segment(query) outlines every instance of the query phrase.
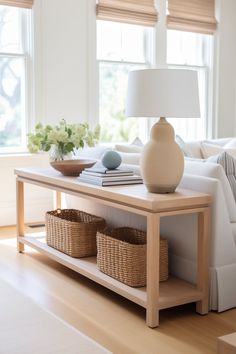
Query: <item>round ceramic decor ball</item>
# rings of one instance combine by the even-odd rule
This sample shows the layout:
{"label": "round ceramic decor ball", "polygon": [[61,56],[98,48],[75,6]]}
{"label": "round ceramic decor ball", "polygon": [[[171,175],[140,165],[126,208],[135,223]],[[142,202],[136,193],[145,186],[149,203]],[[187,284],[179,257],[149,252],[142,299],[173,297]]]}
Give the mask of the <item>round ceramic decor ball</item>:
{"label": "round ceramic decor ball", "polygon": [[107,168],[108,169],[115,169],[119,167],[121,163],[122,160],[120,154],[115,151],[106,151],[103,156],[101,161],[102,161],[103,166]]}

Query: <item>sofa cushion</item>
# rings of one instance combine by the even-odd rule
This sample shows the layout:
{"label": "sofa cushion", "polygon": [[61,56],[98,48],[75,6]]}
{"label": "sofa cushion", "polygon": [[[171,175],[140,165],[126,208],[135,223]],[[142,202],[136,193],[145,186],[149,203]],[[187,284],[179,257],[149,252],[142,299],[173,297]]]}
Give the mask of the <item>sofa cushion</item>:
{"label": "sofa cushion", "polygon": [[211,156],[217,155],[225,151],[226,152],[235,158],[236,158],[236,148],[229,147],[212,144],[205,142],[201,142],[201,150],[204,158],[206,159],[210,157]]}
{"label": "sofa cushion", "polygon": [[144,146],[144,144],[140,138],[138,137],[136,137],[131,144],[132,145],[134,145],[142,147]]}
{"label": "sofa cushion", "polygon": [[119,152],[135,153],[139,153],[141,152],[144,145],[140,138],[138,137],[137,136],[131,144],[117,144],[115,145],[115,149]]}
{"label": "sofa cushion", "polygon": [[[191,151],[192,155],[197,158],[205,158],[205,156],[203,154],[201,147],[202,143],[201,141],[191,141],[185,143]],[[211,145],[215,145],[218,147],[222,147],[224,146],[232,140],[234,138],[220,138],[218,139],[214,139],[204,140],[203,143],[206,143]]]}
{"label": "sofa cushion", "polygon": [[79,158],[86,158],[101,159],[102,155],[107,151],[112,150],[112,148],[104,145],[98,145],[94,147],[86,147],[83,149],[77,149],[75,152],[76,157]]}
{"label": "sofa cushion", "polygon": [[201,150],[204,158],[208,159],[210,157],[218,154],[222,152],[223,151],[223,147],[209,143],[205,142],[201,142]]}
{"label": "sofa cushion", "polygon": [[176,135],[175,140],[176,142],[179,146],[183,153],[185,157],[193,157],[193,156],[190,150],[184,140],[178,135]]}
{"label": "sofa cushion", "polygon": [[236,160],[230,155],[226,152],[221,153],[221,154],[213,156],[208,159],[209,162],[214,162],[220,164],[223,168],[227,177],[233,194],[235,200],[236,202]]}
{"label": "sofa cushion", "polygon": [[185,157],[193,158],[197,158],[202,159],[201,148],[200,142],[198,141],[185,141],[178,135],[176,135],[175,141],[180,147]]}
{"label": "sofa cushion", "polygon": [[141,153],[133,153],[123,152],[117,151],[120,155],[122,160],[122,164],[124,164],[139,165],[140,163],[140,159]]}
{"label": "sofa cushion", "polygon": [[187,161],[200,162],[204,162],[208,160],[205,159],[198,158],[192,157],[186,157],[185,155],[184,160]]}
{"label": "sofa cushion", "polygon": [[203,157],[203,156],[201,152],[201,145],[200,141],[190,141],[185,143],[191,153],[192,157],[199,159],[202,159]]}
{"label": "sofa cushion", "polygon": [[225,174],[224,170],[222,166],[216,163],[208,162],[199,162],[185,161],[185,168],[184,173],[194,175],[204,176],[217,179],[220,180],[224,194],[226,202],[230,220],[232,222],[236,222],[236,205],[232,191],[228,180]]}
{"label": "sofa cushion", "polygon": [[139,153],[141,152],[143,147],[138,145],[133,144],[127,145],[129,144],[116,144],[115,146],[115,150],[119,151],[117,152],[135,153]]}
{"label": "sofa cushion", "polygon": [[226,142],[228,143],[224,145],[224,148],[236,148],[236,138],[232,138],[229,142]]}
{"label": "sofa cushion", "polygon": [[204,142],[211,144],[218,145],[223,147],[224,146],[228,143],[233,139],[235,138],[229,137],[228,138],[224,138],[212,139],[204,140]]}

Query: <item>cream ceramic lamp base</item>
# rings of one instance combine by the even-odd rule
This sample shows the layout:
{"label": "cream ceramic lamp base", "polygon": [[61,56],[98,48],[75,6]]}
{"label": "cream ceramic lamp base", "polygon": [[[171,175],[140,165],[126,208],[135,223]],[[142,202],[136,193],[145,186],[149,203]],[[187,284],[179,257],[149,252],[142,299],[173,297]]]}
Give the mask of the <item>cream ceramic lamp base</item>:
{"label": "cream ceramic lamp base", "polygon": [[175,135],[173,127],[167,122],[165,118],[161,118],[151,129],[150,140],[144,147],[141,157],[141,173],[145,184],[149,192],[158,193],[169,193],[174,192],[180,181],[183,175],[184,165],[184,157],[182,152],[175,140]]}

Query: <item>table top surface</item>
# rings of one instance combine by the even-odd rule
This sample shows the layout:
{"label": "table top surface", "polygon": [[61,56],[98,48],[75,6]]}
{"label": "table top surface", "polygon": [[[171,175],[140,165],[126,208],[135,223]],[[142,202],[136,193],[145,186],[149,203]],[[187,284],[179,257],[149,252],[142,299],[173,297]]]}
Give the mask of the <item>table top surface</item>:
{"label": "table top surface", "polygon": [[55,190],[59,189],[66,193],[67,192],[78,193],[79,196],[84,195],[96,198],[102,199],[153,212],[204,207],[209,205],[211,202],[211,196],[207,194],[185,189],[178,189],[173,193],[163,194],[149,193],[144,184],[130,185],[109,186],[103,187],[81,182],[80,182],[77,177],[70,177],[64,176],[59,172],[50,167],[48,168],[25,168],[15,169],[15,174],[22,180],[29,183],[41,184]]}

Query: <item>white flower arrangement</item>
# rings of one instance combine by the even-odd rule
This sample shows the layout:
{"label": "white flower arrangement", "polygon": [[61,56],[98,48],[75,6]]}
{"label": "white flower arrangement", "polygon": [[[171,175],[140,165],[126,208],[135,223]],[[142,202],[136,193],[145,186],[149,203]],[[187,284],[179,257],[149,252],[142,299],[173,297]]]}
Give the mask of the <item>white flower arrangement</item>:
{"label": "white flower arrangement", "polygon": [[54,160],[63,160],[65,156],[71,153],[74,153],[76,149],[83,148],[87,145],[88,146],[94,146],[98,142],[100,133],[100,128],[98,125],[93,131],[89,129],[88,123],[71,124],[67,124],[65,120],[61,120],[59,124],[53,127],[49,125],[44,126],[40,123],[36,125],[35,129],[35,133],[28,133],[28,148],[31,153],[36,153],[40,151],[50,151],[53,147],[58,152],[51,158]]}

